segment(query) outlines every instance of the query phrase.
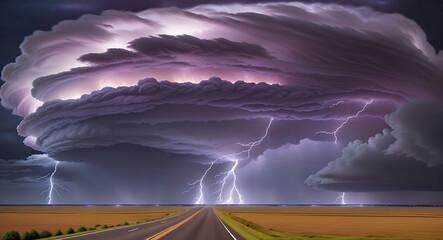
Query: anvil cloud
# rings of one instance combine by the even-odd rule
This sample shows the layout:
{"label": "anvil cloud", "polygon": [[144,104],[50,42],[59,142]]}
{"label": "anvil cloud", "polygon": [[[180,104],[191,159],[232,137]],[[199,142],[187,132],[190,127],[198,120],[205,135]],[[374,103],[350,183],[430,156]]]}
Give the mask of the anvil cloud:
{"label": "anvil cloud", "polygon": [[[426,36],[417,24],[401,15],[380,13],[367,8],[348,7],[331,4],[267,3],[257,4],[204,5],[188,9],[169,8],[151,9],[137,13],[108,10],[99,15],[85,15],[78,19],[60,22],[47,32],[37,31],[21,44],[22,55],[3,69],[2,78],[5,82],[1,89],[2,104],[24,118],[18,129],[20,135],[26,137],[25,143],[32,148],[42,151],[59,160],[83,161],[76,157],[84,153],[98,157],[112,147],[127,149],[127,144],[145,148],[162,156],[172,154],[177,161],[193,161],[205,164],[227,153],[238,151],[240,147],[237,143],[246,143],[259,137],[270,118],[274,119],[269,135],[251,155],[255,159],[269,149],[278,149],[288,144],[298,144],[302,139],[332,140],[331,135],[315,135],[316,131],[333,131],[346,118],[355,114],[368,100],[373,100],[371,105],[339,133],[340,144],[357,139],[366,139],[390,125],[394,129],[392,121],[383,122],[384,116],[394,111],[403,104],[423,97],[443,101],[443,55],[432,48],[426,40]],[[394,143],[390,148],[392,152],[398,151]]]}

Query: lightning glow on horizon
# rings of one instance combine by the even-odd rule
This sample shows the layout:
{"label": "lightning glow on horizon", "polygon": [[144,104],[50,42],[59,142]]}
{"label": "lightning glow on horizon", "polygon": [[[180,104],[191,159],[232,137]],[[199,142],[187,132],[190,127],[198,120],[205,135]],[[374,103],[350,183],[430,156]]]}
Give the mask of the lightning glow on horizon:
{"label": "lightning glow on horizon", "polygon": [[[219,196],[217,198],[218,203],[228,204],[232,204],[235,202],[233,201],[234,191],[238,198],[238,204],[244,204],[243,198],[238,188],[236,183],[237,177],[235,171],[238,165],[239,159],[231,159],[235,156],[238,156],[246,153],[246,157],[240,160],[245,160],[249,158],[252,149],[256,146],[260,145],[263,140],[265,139],[268,134],[271,125],[273,121],[273,118],[271,118],[263,136],[259,140],[251,142],[246,144],[238,143],[237,144],[248,148],[239,152],[237,152],[228,154],[221,157],[212,162],[208,169],[204,173],[200,179],[190,184],[191,187],[183,193],[187,193],[193,189],[198,182],[199,184],[199,195],[196,202],[193,204],[204,204],[203,191],[203,180],[207,174],[218,160],[224,159],[228,159],[234,163],[233,167],[229,171],[223,172],[215,176],[216,178],[220,176],[225,175],[222,180],[215,182],[214,185],[221,184],[221,187],[215,193],[219,192]],[[230,178],[232,175],[232,186],[229,192],[229,198],[225,201],[222,200],[222,197],[226,183]]]}
{"label": "lightning glow on horizon", "polygon": [[[324,134],[333,135],[335,139],[335,143],[336,145],[338,140],[337,135],[338,131],[351,119],[355,118],[366,109],[366,107],[372,103],[374,99],[370,99],[372,100],[366,102],[364,106],[355,114],[346,118],[346,120],[339,125],[335,130],[331,132],[327,131],[319,131],[314,134],[316,135],[322,133]],[[337,103],[331,106],[338,105],[340,102]]]}

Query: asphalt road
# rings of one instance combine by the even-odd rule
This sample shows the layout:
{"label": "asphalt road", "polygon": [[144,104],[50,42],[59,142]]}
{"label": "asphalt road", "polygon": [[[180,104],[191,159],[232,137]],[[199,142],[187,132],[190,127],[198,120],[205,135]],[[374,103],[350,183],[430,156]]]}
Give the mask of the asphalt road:
{"label": "asphalt road", "polygon": [[243,240],[245,239],[235,232],[220,220],[211,207],[204,208],[192,208],[183,214],[159,221],[105,231],[77,236],[67,237],[62,239],[83,240],[158,240],[219,240]]}

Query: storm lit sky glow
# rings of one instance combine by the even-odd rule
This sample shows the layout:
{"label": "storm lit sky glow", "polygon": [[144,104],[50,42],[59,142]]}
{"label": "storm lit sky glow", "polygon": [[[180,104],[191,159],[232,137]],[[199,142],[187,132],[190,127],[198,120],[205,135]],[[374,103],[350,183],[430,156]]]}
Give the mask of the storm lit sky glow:
{"label": "storm lit sky glow", "polygon": [[[36,31],[20,44],[21,56],[3,68],[0,96],[4,107],[23,118],[16,130],[26,145],[45,154],[32,156],[47,159],[45,164],[34,165],[30,160],[0,160],[0,167],[9,171],[3,180],[5,189],[16,184],[35,184],[33,176],[49,170],[54,161],[62,161],[54,178],[71,189],[70,196],[59,196],[48,201],[64,203],[186,203],[198,199],[198,203],[217,203],[217,174],[231,170],[237,185],[226,181],[226,189],[235,189],[245,203],[333,203],[339,195],[346,196],[346,203],[442,203],[443,195],[443,55],[429,44],[421,27],[403,15],[378,12],[366,7],[356,7],[333,4],[292,2],[288,3],[267,3],[200,5],[186,9],[174,8],[153,8],[138,12],[108,10],[99,15],[85,15],[75,20],[62,21],[47,31]],[[243,151],[250,146],[247,156],[233,162],[222,157],[230,153]],[[110,179],[115,183],[111,189],[94,192],[99,184]],[[251,145],[238,144],[261,138],[260,144]],[[34,170],[27,176],[22,175],[23,166]],[[83,183],[92,183],[88,189],[81,189]],[[199,186],[186,192],[192,182]]]}

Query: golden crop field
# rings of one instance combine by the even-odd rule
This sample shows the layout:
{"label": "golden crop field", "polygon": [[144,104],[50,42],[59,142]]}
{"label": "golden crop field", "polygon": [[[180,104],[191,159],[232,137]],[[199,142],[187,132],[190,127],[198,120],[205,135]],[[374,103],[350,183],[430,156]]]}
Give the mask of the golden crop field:
{"label": "golden crop field", "polygon": [[70,227],[77,229],[78,226],[93,227],[97,224],[117,225],[126,222],[130,224],[138,222],[144,222],[147,220],[153,220],[165,217],[180,214],[187,209],[180,207],[64,207],[60,206],[36,207],[15,207],[0,207],[0,235],[9,230],[16,230],[21,234],[32,229],[36,229],[38,231],[47,230],[53,233],[59,229],[63,232]]}
{"label": "golden crop field", "polygon": [[369,237],[385,237],[399,239],[443,239],[443,208],[421,207],[407,208],[409,207],[219,207],[217,210],[259,225],[266,228],[281,232],[295,234],[329,235],[336,236]]}

